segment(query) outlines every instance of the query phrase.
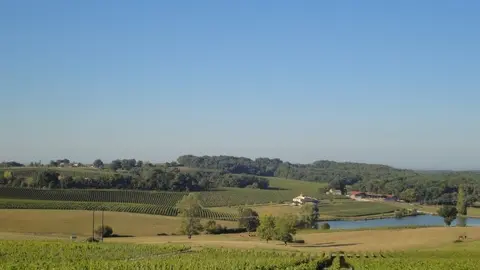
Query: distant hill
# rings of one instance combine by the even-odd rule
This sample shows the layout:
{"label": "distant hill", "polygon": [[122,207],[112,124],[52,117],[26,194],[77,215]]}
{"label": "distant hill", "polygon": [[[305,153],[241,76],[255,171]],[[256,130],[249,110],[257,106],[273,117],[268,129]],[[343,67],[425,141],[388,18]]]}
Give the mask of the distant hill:
{"label": "distant hill", "polygon": [[262,176],[272,176],[310,181],[327,182],[337,179],[350,179],[355,182],[364,178],[382,178],[394,176],[413,176],[418,174],[416,171],[410,170],[397,169],[386,165],[348,162],[338,162],[326,160],[319,160],[309,164],[296,164],[284,161],[277,158],[260,158],[252,159],[244,157],[226,156],[203,156],[186,155],[178,157],[177,162],[187,167],[205,169],[212,169],[230,172],[231,173],[241,173],[252,174]]}

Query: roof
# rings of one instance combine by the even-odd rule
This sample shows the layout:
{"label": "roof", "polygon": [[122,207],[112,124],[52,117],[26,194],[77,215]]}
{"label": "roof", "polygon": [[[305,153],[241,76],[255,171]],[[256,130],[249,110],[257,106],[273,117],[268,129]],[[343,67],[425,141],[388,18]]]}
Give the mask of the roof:
{"label": "roof", "polygon": [[356,191],[351,191],[351,195],[365,194],[364,193],[366,192]]}

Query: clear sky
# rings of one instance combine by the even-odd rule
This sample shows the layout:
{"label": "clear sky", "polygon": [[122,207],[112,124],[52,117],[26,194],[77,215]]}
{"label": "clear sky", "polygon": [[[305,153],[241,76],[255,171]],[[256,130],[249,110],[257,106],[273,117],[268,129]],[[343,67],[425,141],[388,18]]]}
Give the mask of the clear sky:
{"label": "clear sky", "polygon": [[294,162],[310,162],[320,159],[382,163],[400,167],[434,169],[480,169],[480,1],[355,1],[252,1],[156,1],[98,0],[64,1],[0,0],[0,160],[41,161],[65,157],[85,163],[95,159],[134,158],[153,161],[170,161],[183,154],[208,155],[225,154],[252,157],[276,157]]}

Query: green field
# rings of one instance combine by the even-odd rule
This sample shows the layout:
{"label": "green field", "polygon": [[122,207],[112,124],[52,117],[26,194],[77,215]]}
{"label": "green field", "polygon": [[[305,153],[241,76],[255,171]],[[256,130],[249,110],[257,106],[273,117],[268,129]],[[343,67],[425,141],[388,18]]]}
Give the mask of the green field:
{"label": "green field", "polygon": [[[202,218],[213,218],[219,220],[235,220],[237,213],[237,206],[246,205],[255,209],[261,214],[270,214],[279,215],[285,213],[299,213],[299,208],[288,205],[293,198],[301,194],[324,199],[319,206],[320,214],[322,219],[337,218],[350,218],[389,214],[401,207],[392,204],[369,202],[358,202],[343,198],[339,198],[332,201],[326,199],[324,195],[320,194],[319,189],[325,187],[325,183],[310,182],[272,177],[268,177],[270,184],[270,190],[243,188],[222,188],[211,191],[198,192],[200,202],[205,209]],[[180,192],[156,191],[122,190],[60,189],[43,189],[9,188],[0,188],[0,208],[9,209],[59,209],[82,210],[104,209],[111,211],[138,213],[172,216],[176,216],[178,212],[175,205],[188,193]],[[80,173],[106,173],[100,170],[88,168],[77,169],[67,168],[56,168],[56,169]],[[22,168],[17,171],[25,171],[33,168]]]}
{"label": "green field", "polygon": [[72,243],[40,241],[0,241],[0,263],[3,269],[188,269],[292,269],[311,269],[321,260],[321,256],[315,256],[294,252],[260,251],[242,251],[227,249],[213,249],[191,250],[188,246],[162,245],[105,244]]}
{"label": "green field", "polygon": [[[153,204],[175,206],[177,202],[187,193],[177,192],[158,191],[114,190],[58,189],[50,190],[14,188],[0,188],[0,198],[19,199],[49,200],[60,201],[78,201],[111,202]],[[199,192],[203,207],[224,206],[230,206],[250,204],[278,203],[288,201],[297,196],[301,193],[312,196],[318,195],[318,189],[326,184],[293,180],[289,180],[272,177],[268,177],[271,188],[267,190],[243,188],[224,188],[212,191]],[[89,169],[55,168],[55,170],[62,170],[70,174],[99,173],[109,173],[96,169]],[[32,174],[29,170],[37,170],[40,168],[17,168],[18,173],[19,172]]]}
{"label": "green field", "polygon": [[3,269],[188,269],[299,269],[334,269],[407,270],[419,269],[423,270],[476,269],[480,260],[480,246],[478,242],[452,244],[440,249],[411,250],[402,252],[391,252],[387,251],[379,252],[352,251],[344,252],[340,251],[328,252],[323,251],[319,247],[317,252],[305,252],[220,248],[192,248],[187,245],[161,244],[157,245],[133,244],[93,243],[70,243],[65,241],[3,240],[0,244],[0,264]]}
{"label": "green field", "polygon": [[368,216],[392,213],[401,207],[385,204],[378,202],[360,202],[349,200],[344,200],[340,201],[335,201],[333,204],[329,203],[319,204],[319,211],[321,215],[323,214],[327,216],[336,217],[346,217],[344,218],[353,217]]}
{"label": "green field", "polygon": [[[188,193],[178,192],[156,191],[119,190],[55,189],[44,189],[10,188],[0,188],[0,208],[7,209],[58,209],[85,210],[104,209],[111,211],[152,214],[159,215],[175,216],[179,213],[175,205]],[[235,220],[238,205],[247,205],[255,209],[261,214],[299,213],[298,207],[288,205],[293,198],[301,194],[318,197],[320,188],[325,187],[323,183],[308,182],[296,180],[291,180],[269,177],[271,189],[266,190],[245,188],[227,188],[210,191],[198,192],[200,202],[205,209],[202,218],[214,218],[220,220]],[[344,218],[375,215],[392,213],[398,206],[381,203],[352,201],[345,198],[340,198],[333,201],[323,200],[319,207],[321,218]]]}
{"label": "green field", "polygon": [[224,188],[216,191],[200,192],[200,198],[204,207],[218,207],[225,206],[250,205],[272,203],[276,203],[291,202],[293,198],[298,196],[302,193],[308,196],[318,197],[319,193],[319,188],[325,187],[325,183],[308,182],[304,181],[278,178],[276,177],[266,177],[270,182],[270,189],[266,190],[259,189],[237,188]]}
{"label": "green field", "polygon": [[108,169],[100,169],[88,167],[79,167],[75,168],[69,167],[11,167],[9,168],[0,168],[0,175],[3,175],[4,171],[9,171],[13,172],[16,176],[25,177],[31,177],[39,172],[46,170],[50,170],[55,171],[63,175],[68,176],[72,176],[91,177],[101,175],[112,175],[115,173]]}

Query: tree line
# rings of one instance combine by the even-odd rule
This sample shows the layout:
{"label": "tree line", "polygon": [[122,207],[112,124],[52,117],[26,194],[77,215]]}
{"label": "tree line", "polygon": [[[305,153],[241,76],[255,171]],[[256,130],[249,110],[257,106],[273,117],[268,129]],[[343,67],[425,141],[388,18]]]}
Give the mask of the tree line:
{"label": "tree line", "polygon": [[455,205],[459,184],[465,184],[466,202],[469,207],[475,202],[480,200],[480,172],[454,172],[450,171],[436,172],[420,172],[412,170],[399,169],[384,165],[347,162],[337,162],[325,160],[316,161],[310,164],[294,164],[275,158],[263,158],[251,159],[243,157],[223,156],[203,156],[185,155],[178,158],[177,162],[187,167],[206,169],[212,169],[232,173],[247,173],[262,176],[273,176],[291,179],[329,183],[331,188],[347,191],[347,187],[352,190],[381,194],[392,194],[408,202],[417,202],[427,204],[444,204]]}
{"label": "tree line", "polygon": [[103,173],[95,174],[89,173],[89,177],[81,176],[73,176],[63,171],[57,171],[49,168],[36,172],[32,176],[16,175],[16,171],[10,170],[5,170],[0,176],[0,186],[13,187],[63,189],[75,188],[80,189],[124,189],[174,191],[183,192],[206,191],[222,187],[252,188],[263,189],[269,189],[269,180],[264,178],[245,174],[236,175],[220,172],[181,172],[178,168],[156,167],[147,167],[136,168],[124,173]]}

